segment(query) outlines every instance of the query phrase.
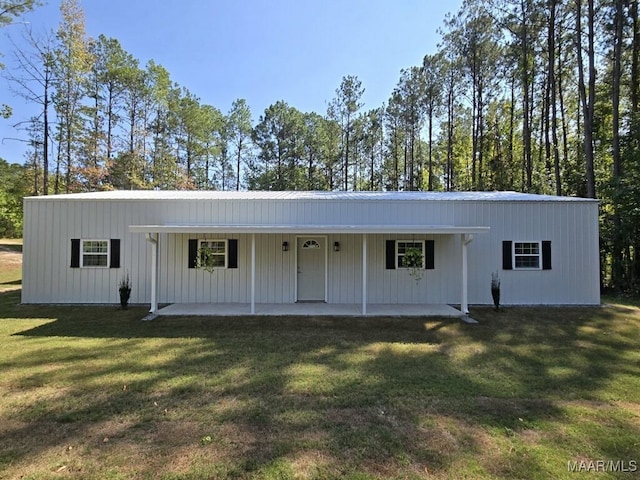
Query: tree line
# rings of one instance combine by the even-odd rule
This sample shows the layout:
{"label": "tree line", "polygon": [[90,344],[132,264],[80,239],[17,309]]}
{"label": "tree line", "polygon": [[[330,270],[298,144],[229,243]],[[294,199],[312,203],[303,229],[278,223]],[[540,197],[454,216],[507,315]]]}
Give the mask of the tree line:
{"label": "tree line", "polygon": [[507,190],[598,198],[601,202],[601,253],[603,285],[626,291],[640,290],[640,114],[640,28],[638,22],[638,0],[465,0],[459,11],[446,16],[440,31],[438,50],[425,56],[421,64],[404,68],[386,103],[367,108],[362,102],[365,87],[357,76],[344,76],[325,112],[302,112],[284,100],[276,101],[255,119],[246,100],[236,99],[228,113],[202,103],[194,93],[172,81],[168,71],[151,60],[143,65],[112,37],[87,38],[83,14],[76,0],[62,0],[59,30],[39,39],[27,33],[27,47],[14,48],[19,70],[9,75],[17,92],[39,107],[40,114],[27,122],[30,146],[25,168],[31,194],[138,188],[182,189],[347,190]]}

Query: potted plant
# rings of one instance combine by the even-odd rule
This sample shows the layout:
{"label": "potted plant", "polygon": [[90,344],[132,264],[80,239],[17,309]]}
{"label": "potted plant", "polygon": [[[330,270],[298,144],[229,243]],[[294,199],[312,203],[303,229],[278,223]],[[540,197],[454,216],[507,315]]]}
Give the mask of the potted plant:
{"label": "potted plant", "polygon": [[128,272],[119,282],[119,287],[120,303],[123,310],[126,310],[127,308],[131,293],[131,285],[130,280]]}
{"label": "potted plant", "polygon": [[492,272],[491,288],[491,292],[496,312],[499,311],[500,299],[500,280],[497,272]]}
{"label": "potted plant", "polygon": [[424,258],[423,254],[421,250],[417,248],[409,248],[405,253],[403,260],[403,266],[409,269],[409,275],[413,277],[417,283],[423,278],[424,272]]}
{"label": "potted plant", "polygon": [[215,264],[215,257],[214,252],[212,248],[204,244],[202,244],[198,249],[196,255],[196,268],[204,270],[210,273],[213,273]]}

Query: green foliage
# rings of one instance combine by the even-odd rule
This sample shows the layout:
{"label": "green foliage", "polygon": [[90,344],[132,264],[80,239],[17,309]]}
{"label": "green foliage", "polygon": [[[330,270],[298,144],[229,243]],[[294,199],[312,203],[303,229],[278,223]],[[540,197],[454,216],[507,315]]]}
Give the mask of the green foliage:
{"label": "green foliage", "polygon": [[3,0],[0,4],[0,28],[12,22],[16,18],[42,4],[42,2],[35,0]]}
{"label": "green foliage", "polygon": [[0,238],[18,238],[22,236],[23,209],[22,198],[30,193],[24,166],[16,164],[11,164],[0,158]]}
{"label": "green foliage", "polygon": [[196,255],[196,268],[203,270],[209,273],[213,273],[215,269],[218,256],[214,255],[214,250],[210,247],[204,244],[202,244],[198,249]]}
{"label": "green foliage", "polygon": [[414,279],[417,283],[423,278],[424,274],[424,256],[421,249],[415,248],[409,248],[406,252],[403,257],[403,267],[409,268],[409,273]]}
{"label": "green foliage", "polygon": [[1,105],[0,106],[0,117],[7,119],[11,117],[12,113],[12,109],[9,105],[3,104]]}
{"label": "green foliage", "polygon": [[230,145],[229,149],[234,167],[229,167],[235,177],[235,182],[230,182],[229,189],[234,189],[239,190],[241,183],[241,173],[243,166],[248,163],[251,158],[252,147],[251,142],[251,138],[253,130],[252,125],[251,111],[245,99],[240,98],[234,101],[228,115],[226,129],[226,135]]}
{"label": "green foliage", "polygon": [[301,177],[300,173],[304,151],[303,143],[305,127],[303,113],[281,101],[280,101],[268,107],[260,118],[253,131],[253,141],[257,149],[259,162],[249,174],[250,184],[259,185],[262,190],[303,190],[306,185],[300,184]]}

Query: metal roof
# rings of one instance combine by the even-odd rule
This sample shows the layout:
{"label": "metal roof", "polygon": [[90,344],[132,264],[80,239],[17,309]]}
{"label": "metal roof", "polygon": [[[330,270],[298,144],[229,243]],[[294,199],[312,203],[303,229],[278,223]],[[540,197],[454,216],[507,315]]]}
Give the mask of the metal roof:
{"label": "metal roof", "polygon": [[105,201],[165,201],[210,200],[243,200],[252,201],[279,200],[294,201],[298,200],[323,201],[479,201],[516,202],[520,201],[531,202],[597,202],[597,200],[574,197],[566,197],[521,193],[510,191],[473,192],[361,192],[293,191],[225,191],[167,190],[114,190],[116,191],[94,192],[56,195],[33,197],[27,197],[28,200],[50,201],[54,200]]}

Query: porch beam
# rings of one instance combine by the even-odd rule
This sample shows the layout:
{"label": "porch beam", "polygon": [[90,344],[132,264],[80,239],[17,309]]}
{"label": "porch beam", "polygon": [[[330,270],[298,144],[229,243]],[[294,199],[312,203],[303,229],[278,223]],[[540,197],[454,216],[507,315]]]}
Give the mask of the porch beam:
{"label": "porch beam", "polygon": [[474,236],[471,234],[461,234],[462,254],[462,274],[461,297],[461,312],[465,315],[469,313],[468,304],[468,259],[467,250],[468,246],[473,240]]}

